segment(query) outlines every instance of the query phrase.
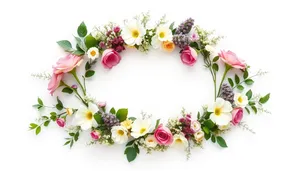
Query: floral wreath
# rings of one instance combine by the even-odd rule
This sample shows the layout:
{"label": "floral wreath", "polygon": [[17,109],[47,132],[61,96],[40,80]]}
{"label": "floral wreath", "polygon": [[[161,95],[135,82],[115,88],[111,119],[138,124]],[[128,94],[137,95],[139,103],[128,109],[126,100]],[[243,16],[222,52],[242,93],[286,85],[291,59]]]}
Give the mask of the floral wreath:
{"label": "floral wreath", "polygon": [[[58,45],[68,53],[65,57],[59,59],[53,69],[53,75],[44,73],[34,74],[35,77],[51,79],[48,86],[51,96],[56,90],[73,95],[81,101],[83,106],[78,108],[66,107],[57,95],[57,104],[47,107],[39,97],[38,103],[32,106],[40,110],[45,107],[55,110],[47,115],[41,115],[36,122],[30,124],[30,130],[35,130],[36,136],[40,133],[43,126],[47,127],[51,122],[56,122],[58,126],[64,128],[68,133],[65,144],[72,147],[83,131],[88,131],[91,136],[91,144],[105,144],[109,145],[126,143],[125,154],[129,162],[133,161],[143,147],[149,154],[153,151],[164,151],[173,146],[182,146],[189,157],[192,147],[201,147],[204,139],[216,143],[221,147],[227,147],[226,141],[221,136],[234,126],[238,126],[249,131],[253,132],[242,120],[244,112],[250,113],[269,112],[262,107],[270,99],[270,93],[266,95],[253,95],[252,90],[248,88],[254,83],[253,78],[267,73],[260,71],[250,77],[248,73],[250,67],[232,51],[221,50],[216,57],[212,57],[214,47],[222,37],[214,36],[214,32],[204,30],[198,26],[194,26],[194,21],[191,17],[174,28],[174,23],[169,24],[164,16],[153,27],[149,23],[150,17],[148,13],[137,16],[130,21],[125,20],[122,29],[118,24],[110,23],[101,28],[97,26],[89,35],[84,21],[77,28],[76,44],[75,48],[68,40],[57,41]],[[214,85],[214,97],[215,101],[208,105],[204,105],[195,117],[183,109],[179,118],[170,118],[164,126],[159,119],[154,122],[151,116],[143,113],[141,118],[129,117],[127,108],[116,109],[112,107],[108,110],[107,102],[100,102],[88,96],[85,82],[96,73],[92,68],[100,61],[104,68],[111,69],[121,61],[121,52],[132,47],[143,52],[149,51],[151,47],[155,49],[161,49],[171,53],[177,47],[181,49],[180,56],[182,63],[192,67],[199,58],[203,58],[205,66],[211,74]],[[224,65],[225,70],[218,87],[217,85],[217,72],[219,72],[219,65]],[[66,74],[72,75],[76,84],[70,85],[63,80]],[[82,66],[85,60],[85,74],[78,78],[76,68]],[[234,77],[230,77],[226,74],[231,70],[235,73]]]}

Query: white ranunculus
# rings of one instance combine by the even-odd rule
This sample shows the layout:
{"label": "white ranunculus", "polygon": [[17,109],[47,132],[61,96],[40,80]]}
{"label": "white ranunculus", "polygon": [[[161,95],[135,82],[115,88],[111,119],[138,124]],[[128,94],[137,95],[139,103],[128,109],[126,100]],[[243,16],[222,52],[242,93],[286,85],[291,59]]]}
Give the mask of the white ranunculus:
{"label": "white ranunculus", "polygon": [[184,147],[188,147],[188,141],[183,134],[175,134],[173,137],[173,141],[172,146],[181,146],[183,145]]}
{"label": "white ranunculus", "polygon": [[230,102],[226,101],[225,100],[221,98],[217,98],[214,104],[210,105],[209,105],[207,110],[208,112],[212,112],[210,116],[210,119],[218,125],[226,125],[232,120],[232,116],[231,112],[232,110],[232,106]]}
{"label": "white ranunculus", "polygon": [[198,143],[202,141],[204,137],[204,132],[203,131],[199,131],[195,133],[194,136],[195,139]]}
{"label": "white ranunculus", "polygon": [[237,92],[234,96],[234,102],[237,107],[242,107],[242,108],[246,107],[246,106],[248,103],[248,97],[245,95],[238,93]]}
{"label": "white ranunculus", "polygon": [[145,143],[147,147],[153,148],[157,146],[157,143],[155,137],[152,135],[148,135],[146,139],[145,138]]}

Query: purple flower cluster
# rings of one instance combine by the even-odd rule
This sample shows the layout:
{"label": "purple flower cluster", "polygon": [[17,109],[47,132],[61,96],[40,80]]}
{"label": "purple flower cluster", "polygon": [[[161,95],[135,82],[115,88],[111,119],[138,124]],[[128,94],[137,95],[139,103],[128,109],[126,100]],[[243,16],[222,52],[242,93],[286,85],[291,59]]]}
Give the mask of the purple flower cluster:
{"label": "purple flower cluster", "polygon": [[119,26],[115,26],[117,27],[113,27],[112,30],[108,30],[106,34],[107,38],[106,43],[105,45],[105,42],[100,42],[99,46],[103,49],[111,48],[118,52],[119,53],[125,50],[125,43],[121,35],[120,36],[121,30]]}
{"label": "purple flower cluster", "polygon": [[179,119],[179,121],[182,125],[182,134],[183,132],[185,136],[187,139],[191,139],[189,138],[195,133],[193,129],[191,129],[191,116],[192,115],[188,114],[186,116]]}

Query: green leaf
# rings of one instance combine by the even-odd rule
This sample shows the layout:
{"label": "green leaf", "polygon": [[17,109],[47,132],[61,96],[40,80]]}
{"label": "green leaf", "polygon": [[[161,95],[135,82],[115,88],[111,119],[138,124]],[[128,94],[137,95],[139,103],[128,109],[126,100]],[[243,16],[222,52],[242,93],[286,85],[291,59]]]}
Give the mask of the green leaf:
{"label": "green leaf", "polygon": [[126,144],[126,146],[130,146],[133,145],[134,141],[135,143],[135,139],[130,141]]}
{"label": "green leaf", "polygon": [[221,147],[226,148],[227,146],[226,142],[225,141],[221,136],[217,136],[217,138],[216,136],[217,142]]}
{"label": "green leaf", "polygon": [[74,140],[77,141],[78,141],[79,136],[79,132],[77,132],[74,136]]}
{"label": "green leaf", "polygon": [[72,138],[75,134],[76,133],[69,133],[69,134]]}
{"label": "green leaf", "polygon": [[259,102],[263,104],[264,104],[268,101],[270,97],[270,93],[269,93],[263,97],[260,98]]}
{"label": "green leaf", "polygon": [[77,32],[80,37],[85,37],[87,34],[87,30],[86,26],[84,22],[82,22],[78,27]]}
{"label": "green leaf", "polygon": [[64,146],[68,145],[71,141],[66,141],[68,142],[65,142]]}
{"label": "green leaf", "polygon": [[116,116],[119,120],[121,122],[127,119],[128,111],[128,109],[124,108],[120,109],[119,109],[116,114]]}
{"label": "green leaf", "polygon": [[214,135],[211,136],[211,140],[214,144],[216,141],[216,139]]}
{"label": "green leaf", "polygon": [[85,38],[85,44],[87,49],[91,48],[92,47],[96,47],[98,43],[98,42],[93,36],[89,35]]}
{"label": "green leaf", "polygon": [[219,68],[218,64],[214,63],[212,66],[213,69],[217,72],[218,72]]}
{"label": "green leaf", "polygon": [[110,113],[112,114],[116,114],[116,112],[114,108],[111,108]]}
{"label": "green leaf", "polygon": [[138,155],[140,152],[139,148],[137,144],[134,144],[134,147]]}
{"label": "green leaf", "polygon": [[238,75],[236,73],[235,76],[235,83],[238,84],[240,83],[240,79]]}
{"label": "green leaf", "polygon": [[100,114],[94,114],[94,118],[98,124],[101,124],[102,123],[102,119]]}
{"label": "green leaf", "polygon": [[127,147],[125,151],[125,152],[128,162],[132,162],[137,156],[137,150],[133,147]]}
{"label": "green leaf", "polygon": [[245,79],[245,83],[248,85],[251,85],[255,82],[251,79],[247,79],[246,81]]}
{"label": "green leaf", "polygon": [[205,126],[210,129],[214,128],[215,126],[214,122],[213,122],[210,120],[205,120],[204,123]]}
{"label": "green leaf", "polygon": [[44,107],[39,104],[35,104],[34,106],[33,104],[33,107],[38,109],[38,110],[42,108],[42,107]]}
{"label": "green leaf", "polygon": [[76,50],[71,53],[77,56],[81,56],[85,54],[85,52],[81,50]]}
{"label": "green leaf", "polygon": [[73,90],[71,88],[67,87],[66,86],[63,90],[62,88],[62,92],[70,94],[74,93],[73,92]]}
{"label": "green leaf", "polygon": [[49,119],[48,121],[44,122],[44,126],[47,127],[49,125],[50,121]]}
{"label": "green leaf", "polygon": [[63,108],[63,106],[59,104],[56,104],[56,109],[58,110],[62,110]]}
{"label": "green leaf", "polygon": [[85,45],[80,37],[75,37],[76,42],[80,49],[83,49],[81,50],[86,51],[86,49]]}
{"label": "green leaf", "polygon": [[251,89],[247,91],[246,95],[248,98],[249,101],[252,97],[252,93],[253,94]]}
{"label": "green leaf", "polygon": [[173,30],[174,28],[175,21],[174,23],[173,21],[169,27],[170,30]]}
{"label": "green leaf", "polygon": [[244,86],[240,85],[238,85],[237,88],[238,89],[242,91],[243,89],[244,91]]}
{"label": "green leaf", "polygon": [[34,128],[38,127],[38,125],[34,123],[31,123],[29,128],[32,129],[36,129]]}
{"label": "green leaf", "polygon": [[91,69],[91,65],[88,61],[87,63],[86,61],[85,70],[87,70]]}
{"label": "green leaf", "polygon": [[255,102],[251,101],[250,101],[247,103],[251,106],[254,106],[255,104]]}
{"label": "green leaf", "polygon": [[37,136],[41,131],[41,127],[39,125],[36,129],[35,133],[36,133]]}
{"label": "green leaf", "polygon": [[199,111],[198,111],[197,115],[197,119],[200,120],[201,116],[199,115],[201,115]]}
{"label": "green leaf", "polygon": [[217,62],[219,60],[219,56],[215,56],[213,59],[213,62]]}
{"label": "green leaf", "polygon": [[190,48],[191,47],[195,49],[199,50],[199,47],[197,42],[191,42],[190,44]]}
{"label": "green leaf", "polygon": [[42,100],[39,98],[38,99],[38,105],[39,103],[42,107],[44,105]]}
{"label": "green leaf", "polygon": [[255,114],[257,114],[257,108],[255,106],[251,106],[251,107]]}
{"label": "green leaf", "polygon": [[86,78],[91,77],[95,74],[95,71],[93,70],[88,70],[87,72],[86,70],[85,77],[88,77]]}
{"label": "green leaf", "polygon": [[247,79],[249,74],[248,73],[247,69],[246,71],[245,69],[243,76],[244,79]]}
{"label": "green leaf", "polygon": [[248,114],[250,114],[250,110],[246,107],[245,108]]}
{"label": "green leaf", "polygon": [[160,119],[157,119],[155,127],[155,129],[158,128],[158,127],[160,123]]}
{"label": "green leaf", "polygon": [[56,112],[51,112],[50,115],[52,116],[56,116],[57,115]]}
{"label": "green leaf", "polygon": [[233,80],[230,78],[228,78],[228,81],[231,87],[235,86],[234,85]]}
{"label": "green leaf", "polygon": [[134,121],[137,119],[134,117],[130,117],[127,119]]}
{"label": "green leaf", "polygon": [[66,51],[68,52],[72,52],[73,51],[71,43],[67,40],[60,40],[62,41],[58,41],[57,44]]}
{"label": "green leaf", "polygon": [[71,139],[70,148],[72,148],[73,147],[74,143],[73,139],[72,141]]}
{"label": "green leaf", "polygon": [[211,136],[210,132],[209,134],[205,134],[204,136],[207,141]]}
{"label": "green leaf", "polygon": [[207,134],[211,133],[210,132],[209,128],[208,128],[204,126],[203,129],[203,131]]}

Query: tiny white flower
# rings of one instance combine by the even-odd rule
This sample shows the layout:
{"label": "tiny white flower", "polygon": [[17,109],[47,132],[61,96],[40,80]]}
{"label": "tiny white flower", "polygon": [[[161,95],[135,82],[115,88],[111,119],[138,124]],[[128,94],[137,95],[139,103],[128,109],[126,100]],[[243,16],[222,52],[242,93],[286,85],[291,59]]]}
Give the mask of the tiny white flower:
{"label": "tiny white flower", "polygon": [[234,101],[236,106],[238,107],[242,107],[242,108],[246,107],[246,106],[248,103],[248,97],[245,95],[238,93],[237,92],[234,96]]}
{"label": "tiny white flower", "polygon": [[230,125],[230,123],[226,125],[220,125],[217,127],[221,130],[225,130],[229,129]]}
{"label": "tiny white flower", "polygon": [[197,132],[201,130],[201,124],[196,120],[194,120],[191,124],[191,129],[195,132]]}
{"label": "tiny white flower", "polygon": [[207,111],[210,112],[212,112],[210,116],[210,119],[218,125],[226,125],[231,121],[232,117],[231,110],[232,112],[232,106],[230,102],[226,101],[225,100],[221,98],[217,98],[215,103],[209,106],[208,107]]}
{"label": "tiny white flower", "polygon": [[148,135],[146,139],[145,138],[145,143],[147,147],[153,148],[157,146],[157,143],[155,137],[152,135]]}
{"label": "tiny white flower", "polygon": [[91,35],[97,40],[99,40],[101,37],[101,32],[97,30],[95,30],[91,32]]}
{"label": "tiny white flower", "polygon": [[137,138],[145,135],[153,130],[152,125],[152,121],[149,119],[142,120],[140,119],[136,119],[132,125],[131,134],[132,137]]}
{"label": "tiny white flower", "polygon": [[206,50],[210,52],[214,52],[215,50],[215,48],[214,47],[210,45],[206,45],[205,47],[205,51]]}
{"label": "tiny white flower", "polygon": [[118,144],[122,144],[127,142],[128,140],[127,132],[128,134],[128,132],[126,128],[122,126],[113,126],[111,130],[112,136],[113,141]]}
{"label": "tiny white flower", "polygon": [[203,140],[204,136],[204,132],[200,130],[201,131],[196,132],[194,135],[195,140],[199,143],[200,142]]}
{"label": "tiny white flower", "polygon": [[135,20],[128,22],[125,25],[125,26],[122,31],[122,36],[126,44],[130,46],[139,45],[141,45],[143,38],[143,37],[146,33],[146,30],[139,21]]}
{"label": "tiny white flower", "polygon": [[99,57],[99,52],[98,48],[94,47],[93,47],[89,48],[89,50],[87,52],[88,58],[94,60]]}
{"label": "tiny white flower", "polygon": [[93,116],[98,110],[98,109],[97,105],[93,104],[94,103],[89,103],[87,108],[86,106],[85,106],[81,108],[76,112],[75,119],[75,124],[81,127],[82,130],[87,130],[93,127],[95,127],[97,126],[97,122],[95,120]]}
{"label": "tiny white flower", "polygon": [[173,141],[172,146],[179,146],[177,145],[182,146],[183,144],[184,147],[188,147],[188,141],[183,134],[175,134],[173,138]]}

